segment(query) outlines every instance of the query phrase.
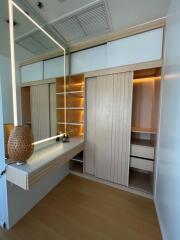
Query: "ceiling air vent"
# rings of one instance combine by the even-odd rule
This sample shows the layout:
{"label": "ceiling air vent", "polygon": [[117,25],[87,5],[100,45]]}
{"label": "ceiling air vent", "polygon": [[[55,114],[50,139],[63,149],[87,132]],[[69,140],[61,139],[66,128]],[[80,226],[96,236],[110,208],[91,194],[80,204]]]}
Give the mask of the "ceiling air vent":
{"label": "ceiling air vent", "polygon": [[55,28],[57,32],[61,34],[67,42],[71,42],[75,41],[80,40],[87,37],[94,36],[104,33],[108,32],[112,30],[112,26],[110,18],[110,16],[107,5],[105,1],[97,1],[99,2],[92,3],[85,7],[80,10],[76,11],[69,15],[65,17],[59,19],[52,23],[52,26]]}
{"label": "ceiling air vent", "polygon": [[56,45],[50,40],[47,37],[44,33],[38,30],[33,32],[32,32],[28,34],[25,36],[19,38],[15,40],[15,43],[22,47],[33,54],[43,54],[49,51],[51,51],[56,48]]}

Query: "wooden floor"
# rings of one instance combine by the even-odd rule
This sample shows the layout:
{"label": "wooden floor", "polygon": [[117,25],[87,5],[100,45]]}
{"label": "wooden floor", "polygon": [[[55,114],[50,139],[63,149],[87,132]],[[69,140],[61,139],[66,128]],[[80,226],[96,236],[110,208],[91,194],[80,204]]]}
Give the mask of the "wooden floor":
{"label": "wooden floor", "polygon": [[0,240],[84,240],[157,240],[162,239],[160,233],[154,206],[152,200],[148,199],[95,182],[80,178],[80,177],[69,175],[35,207],[10,231],[4,231],[0,230]]}

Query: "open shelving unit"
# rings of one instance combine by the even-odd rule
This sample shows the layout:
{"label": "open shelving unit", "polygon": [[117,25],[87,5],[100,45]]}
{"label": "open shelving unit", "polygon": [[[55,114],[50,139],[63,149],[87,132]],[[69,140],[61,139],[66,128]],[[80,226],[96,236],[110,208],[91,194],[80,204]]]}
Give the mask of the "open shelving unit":
{"label": "open shelving unit", "polygon": [[25,86],[27,87],[21,87],[21,96],[22,112],[22,123],[25,124],[29,124],[27,125],[31,126],[31,106],[30,91],[30,86]]}
{"label": "open shelving unit", "polygon": [[140,70],[134,72],[133,89],[132,115],[131,138],[131,151],[130,160],[129,183],[129,187],[135,188],[149,193],[153,192],[154,165],[155,157],[156,143],[159,113],[160,84],[161,76],[161,68],[154,68],[150,69]]}
{"label": "open shelving unit", "polygon": [[69,165],[70,170],[75,172],[82,173],[83,173],[83,166],[84,162],[83,157],[83,151],[81,152],[74,157],[70,160]]}
{"label": "open shelving unit", "polygon": [[[56,81],[56,101],[57,123],[57,132],[60,133],[60,132],[64,133],[65,131],[65,123],[66,125],[66,131],[70,138],[71,137],[84,136],[84,75],[82,74],[77,74],[79,75],[75,75],[67,77],[65,89],[66,90],[64,93],[64,78],[58,78]],[[82,152],[76,156],[71,160],[70,159],[69,166],[70,170],[75,172],[82,173],[83,173],[83,152]],[[65,114],[66,116],[66,123],[65,120]]]}
{"label": "open shelving unit", "polygon": [[[57,107],[56,105],[57,119],[57,131],[58,133],[66,131],[65,130],[65,114],[66,116],[66,126],[67,134],[71,137],[78,136],[82,136],[84,133],[84,75],[82,74],[77,74],[79,75],[74,75],[67,77],[65,89],[67,90],[64,93],[64,78],[57,78],[56,83],[56,100]],[[66,99],[66,103],[65,105],[65,101]]]}

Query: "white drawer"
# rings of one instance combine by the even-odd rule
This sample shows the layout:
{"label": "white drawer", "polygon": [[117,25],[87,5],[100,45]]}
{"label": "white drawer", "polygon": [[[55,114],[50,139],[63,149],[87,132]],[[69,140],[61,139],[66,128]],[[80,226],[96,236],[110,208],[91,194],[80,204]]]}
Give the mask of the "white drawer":
{"label": "white drawer", "polygon": [[154,162],[150,160],[144,159],[133,157],[131,157],[130,160],[130,165],[131,167],[147,171],[153,172],[153,168]]}
{"label": "white drawer", "polygon": [[139,145],[133,144],[131,146],[131,155],[134,156],[143,158],[154,159],[154,147],[146,146]]}

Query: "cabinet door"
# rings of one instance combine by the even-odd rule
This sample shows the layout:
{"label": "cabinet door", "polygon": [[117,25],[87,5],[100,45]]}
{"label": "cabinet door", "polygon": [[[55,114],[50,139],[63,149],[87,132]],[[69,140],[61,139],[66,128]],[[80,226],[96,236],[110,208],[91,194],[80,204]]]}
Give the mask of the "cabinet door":
{"label": "cabinet door", "polygon": [[111,152],[112,150],[111,161],[111,176],[110,180],[113,182],[128,186],[129,172],[129,164],[130,148],[131,126],[132,99],[132,85],[133,85],[132,81],[133,75],[131,71],[126,73],[113,74],[114,83],[113,98],[113,106],[112,113],[113,111],[112,124],[112,147]]}
{"label": "cabinet door", "polygon": [[96,177],[124,185],[128,186],[129,166],[130,144],[131,120],[132,88],[132,75],[131,71],[126,73],[112,74],[113,75],[102,76],[95,78],[91,78],[87,79],[87,119],[85,153],[85,171],[88,173],[94,174]]}
{"label": "cabinet door", "polygon": [[96,113],[95,136],[95,140],[94,138],[95,144],[95,176],[106,180],[110,180],[111,166],[111,158],[112,126],[112,118],[113,96],[113,76],[111,75],[106,75],[108,76],[103,76],[97,77],[96,90],[96,103],[95,105],[96,109]]}
{"label": "cabinet door", "polygon": [[50,104],[50,136],[54,136],[57,135],[57,127],[56,123],[57,125],[56,110],[56,83],[53,83],[49,84],[49,86],[50,98],[49,96]]}
{"label": "cabinet door", "polygon": [[86,123],[85,142],[86,142],[85,147],[84,155],[85,163],[85,171],[86,173],[94,175],[95,168],[94,167],[94,163],[95,157],[94,153],[95,143],[94,144],[95,136],[95,132],[96,118],[95,120],[96,114],[96,107],[95,109],[96,101],[96,78],[88,78],[86,82],[86,110],[87,108],[86,115]]}
{"label": "cabinet door", "polygon": [[44,79],[59,77],[64,76],[64,57],[56,57],[58,58],[54,58],[49,60],[44,61]]}
{"label": "cabinet door", "polygon": [[49,108],[50,110],[49,103],[49,84],[41,84],[43,85],[39,85],[31,86],[30,92],[31,98],[31,118],[34,141],[36,141],[44,139],[50,137],[50,117]]}
{"label": "cabinet door", "polygon": [[41,62],[38,62],[24,66],[21,67],[21,82],[24,83],[40,80],[43,80],[43,61],[39,61]]}

